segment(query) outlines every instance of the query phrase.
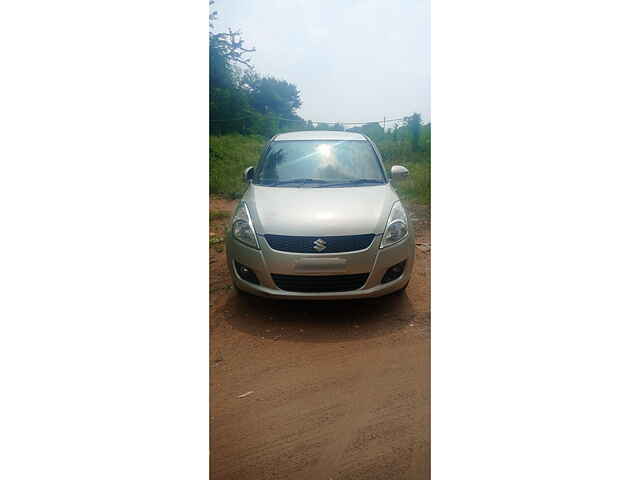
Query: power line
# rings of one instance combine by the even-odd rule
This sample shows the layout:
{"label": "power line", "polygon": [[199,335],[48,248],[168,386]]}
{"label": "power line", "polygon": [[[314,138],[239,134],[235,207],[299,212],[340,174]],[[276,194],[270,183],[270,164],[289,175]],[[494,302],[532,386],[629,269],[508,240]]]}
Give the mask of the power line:
{"label": "power line", "polygon": [[249,115],[247,116],[241,117],[234,119],[215,120],[210,120],[211,123],[216,123],[229,122],[238,121],[252,117]]}
{"label": "power line", "polygon": [[[321,124],[334,125],[338,124],[343,125],[363,125],[369,123],[383,123],[397,121],[401,120],[405,120],[406,117],[397,118],[393,119],[385,119],[376,121],[356,122],[329,122],[317,121],[293,119],[289,119],[277,116],[271,116],[266,118],[274,119],[296,123],[304,123]],[[253,117],[250,115],[245,116],[234,119],[210,120],[211,123],[216,123],[233,122],[242,120],[247,119]]]}

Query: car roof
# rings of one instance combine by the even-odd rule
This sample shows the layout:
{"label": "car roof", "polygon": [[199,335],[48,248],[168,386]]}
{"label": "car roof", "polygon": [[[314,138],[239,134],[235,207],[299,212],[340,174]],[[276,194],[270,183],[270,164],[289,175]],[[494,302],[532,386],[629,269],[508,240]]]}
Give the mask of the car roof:
{"label": "car roof", "polygon": [[317,131],[306,131],[290,132],[276,135],[273,139],[273,141],[302,140],[356,140],[365,141],[366,137],[360,133],[339,131]]}

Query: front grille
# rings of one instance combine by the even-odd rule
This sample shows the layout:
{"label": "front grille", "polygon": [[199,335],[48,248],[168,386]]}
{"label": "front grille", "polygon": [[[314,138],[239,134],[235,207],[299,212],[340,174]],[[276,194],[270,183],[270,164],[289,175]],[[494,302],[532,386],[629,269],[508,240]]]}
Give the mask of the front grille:
{"label": "front grille", "polygon": [[[343,236],[296,236],[276,235],[266,234],[264,237],[272,249],[286,252],[303,253],[339,253],[348,252],[366,249],[372,242],[375,236],[374,234],[367,234]],[[324,241],[325,250],[317,251],[314,247],[314,242],[320,239]]]}
{"label": "front grille", "polygon": [[356,290],[363,287],[368,277],[369,273],[362,274],[319,276],[286,275],[278,274],[271,274],[276,285],[283,290],[295,292],[342,292]]}

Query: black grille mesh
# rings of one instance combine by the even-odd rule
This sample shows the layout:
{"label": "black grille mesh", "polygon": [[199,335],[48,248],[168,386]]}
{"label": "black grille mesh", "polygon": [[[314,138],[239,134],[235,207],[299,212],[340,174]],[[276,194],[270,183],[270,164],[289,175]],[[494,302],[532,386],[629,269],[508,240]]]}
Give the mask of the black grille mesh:
{"label": "black grille mesh", "polygon": [[[335,253],[348,252],[366,249],[372,242],[374,238],[375,234],[369,234],[342,236],[294,236],[276,235],[266,234],[264,237],[272,249],[281,251],[299,253]],[[325,249],[319,252],[314,249],[314,242],[320,238],[326,242]]]}
{"label": "black grille mesh", "polygon": [[356,290],[364,286],[368,277],[369,273],[362,274],[319,276],[286,275],[278,274],[271,274],[276,285],[283,290],[295,292],[340,292]]}

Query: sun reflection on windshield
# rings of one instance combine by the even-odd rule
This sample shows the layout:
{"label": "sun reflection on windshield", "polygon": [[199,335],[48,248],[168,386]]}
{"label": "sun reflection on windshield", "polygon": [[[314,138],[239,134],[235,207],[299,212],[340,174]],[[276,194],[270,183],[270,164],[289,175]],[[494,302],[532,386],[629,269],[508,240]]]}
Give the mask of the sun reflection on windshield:
{"label": "sun reflection on windshield", "polygon": [[330,145],[326,144],[319,144],[316,149],[319,154],[324,157],[329,157],[332,153],[332,149]]}
{"label": "sun reflection on windshield", "polygon": [[316,153],[319,157],[319,164],[317,165],[317,169],[335,168],[337,165],[336,153],[334,150],[332,145],[328,144],[319,144],[315,149]]}

